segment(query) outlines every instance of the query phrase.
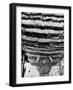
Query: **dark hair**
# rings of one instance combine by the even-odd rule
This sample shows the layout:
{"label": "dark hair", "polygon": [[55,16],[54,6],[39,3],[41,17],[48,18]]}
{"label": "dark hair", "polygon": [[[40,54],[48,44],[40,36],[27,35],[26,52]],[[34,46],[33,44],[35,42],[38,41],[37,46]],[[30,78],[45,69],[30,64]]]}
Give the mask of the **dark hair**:
{"label": "dark hair", "polygon": [[26,51],[22,50],[22,56],[26,53],[24,52]]}
{"label": "dark hair", "polygon": [[25,61],[28,62],[29,62],[28,59],[28,57],[29,56],[25,55]]}
{"label": "dark hair", "polygon": [[27,62],[30,62],[28,60],[28,56],[26,55],[24,50],[22,50],[22,56],[24,56],[24,60]]}

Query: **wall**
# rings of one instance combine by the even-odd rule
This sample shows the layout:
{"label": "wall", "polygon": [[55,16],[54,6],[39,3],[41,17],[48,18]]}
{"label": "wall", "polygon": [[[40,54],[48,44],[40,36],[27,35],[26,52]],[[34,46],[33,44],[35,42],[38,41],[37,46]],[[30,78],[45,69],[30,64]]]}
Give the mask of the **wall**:
{"label": "wall", "polygon": [[[11,87],[8,86],[9,78],[9,3],[15,2],[18,3],[32,3],[35,4],[33,3],[37,4],[41,4],[56,5],[67,5],[68,6],[69,5],[73,5],[73,1],[72,3],[73,0],[1,0],[0,3],[0,89],[8,90],[11,89],[12,90],[13,88]],[[38,90],[36,89],[41,90],[39,89],[45,90],[43,89],[47,90],[45,89],[49,90],[48,89],[54,90],[53,89],[59,90],[57,89],[62,90],[63,89],[70,90],[68,89],[72,90],[73,86],[73,82],[72,84],[57,85],[51,85],[41,86],[37,86],[31,87],[33,86],[29,87],[22,87],[22,88],[23,89],[27,89],[27,90],[31,89],[34,90],[34,89]],[[20,86],[19,88],[15,88],[14,89],[20,90],[21,88]]]}

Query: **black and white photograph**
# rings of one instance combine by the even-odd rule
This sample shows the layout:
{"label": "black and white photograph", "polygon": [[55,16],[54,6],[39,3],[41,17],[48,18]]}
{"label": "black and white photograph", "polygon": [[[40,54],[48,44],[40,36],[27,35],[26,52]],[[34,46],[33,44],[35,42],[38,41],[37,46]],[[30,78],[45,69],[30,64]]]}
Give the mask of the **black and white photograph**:
{"label": "black and white photograph", "polygon": [[64,16],[63,14],[49,13],[48,14],[42,13],[22,12],[21,15],[21,37],[22,57],[21,63],[22,71],[21,69],[22,77],[35,77],[46,76],[50,77],[51,76],[64,75]]}
{"label": "black and white photograph", "polygon": [[71,7],[67,6],[60,6],[48,5],[30,4],[20,4],[12,3],[14,4],[10,4],[10,48],[10,86],[26,86],[37,85],[41,85],[58,84],[71,83],[71,43]]}

